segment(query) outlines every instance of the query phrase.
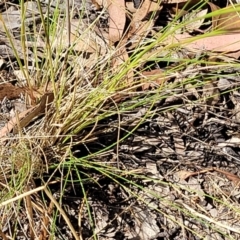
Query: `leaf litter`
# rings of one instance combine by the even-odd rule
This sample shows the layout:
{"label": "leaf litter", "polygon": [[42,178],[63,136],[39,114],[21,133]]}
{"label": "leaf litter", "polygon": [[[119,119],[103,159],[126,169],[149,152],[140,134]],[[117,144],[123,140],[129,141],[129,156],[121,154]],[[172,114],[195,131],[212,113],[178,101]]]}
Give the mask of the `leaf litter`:
{"label": "leaf litter", "polygon": [[[49,187],[54,194],[54,198],[59,201],[67,217],[57,216],[55,239],[79,239],[69,230],[72,224],[80,239],[122,239],[238,239],[240,234],[239,217],[239,139],[239,59],[238,6],[222,6],[217,2],[207,4],[201,8],[194,10],[195,1],[191,1],[185,6],[186,1],[166,1],[161,4],[148,0],[138,3],[134,1],[131,6],[124,1],[101,1],[87,2],[83,19],[79,17],[82,10],[79,0],[72,7],[76,15],[70,22],[71,28],[71,52],[69,58],[71,69],[74,73],[67,86],[67,95],[76,98],[71,103],[65,95],[65,103],[60,106],[57,119],[53,117],[56,110],[53,87],[44,92],[36,85],[20,79],[14,74],[15,69],[19,71],[15,51],[22,61],[27,57],[29,62],[36,64],[47,59],[42,59],[45,45],[43,36],[30,38],[26,38],[27,51],[23,51],[19,32],[22,20],[30,33],[39,22],[39,6],[34,1],[23,4],[30,11],[23,20],[18,7],[8,2],[2,5],[0,55],[7,63],[1,66],[1,74],[7,71],[12,74],[3,77],[0,87],[1,113],[0,125],[1,144],[2,173],[0,177],[2,190],[6,190],[9,177],[5,174],[14,174],[24,167],[24,160],[28,154],[35,160],[35,169],[28,170],[36,175],[43,170],[46,180],[50,175],[41,162],[59,161],[61,155],[70,145],[64,145],[61,135],[69,134],[75,126],[75,122],[65,131],[66,120],[69,116],[66,112],[68,104],[72,106],[72,112],[75,105],[91,97],[81,95],[84,89],[100,85],[107,84],[104,73],[107,59],[112,67],[112,76],[116,76],[118,68],[125,64],[125,78],[121,84],[129,86],[113,94],[111,99],[104,99],[100,106],[93,106],[92,112],[110,110],[117,104],[119,109],[125,110],[100,120],[75,133],[72,138],[74,144],[70,147],[74,157],[85,157],[94,164],[107,163],[100,171],[108,173],[100,175],[93,167],[87,168],[83,165],[71,173],[71,179],[77,178],[78,171],[92,177],[92,181],[86,180],[84,188],[87,192],[69,182],[64,190],[57,177],[65,175],[65,170],[55,171],[56,177]],[[18,223],[22,226],[15,229],[16,239],[33,239],[33,233],[43,239],[47,239],[56,208],[53,204],[54,199],[43,202],[39,193],[32,194],[32,199],[27,211],[19,210]],[[184,27],[172,32],[141,58],[142,64],[136,69],[127,69],[127,64],[139,50],[165,34],[161,30],[175,20],[177,25],[185,21]],[[66,29],[63,21],[58,24],[58,34],[53,35],[53,55],[60,51],[64,59],[68,46]],[[10,226],[15,221],[7,217],[2,207],[1,212],[1,238],[11,238],[13,233]],[[24,104],[30,98],[28,106],[14,116],[9,113],[16,108],[14,101]],[[55,8],[64,13],[65,5],[53,2],[48,13],[52,15]],[[108,151],[94,155],[98,151],[115,143],[120,136],[125,138],[116,147],[111,147]],[[84,74],[85,81],[78,82],[77,90],[72,91],[71,84]],[[15,53],[6,34],[6,27],[14,41]],[[94,75],[100,71],[96,83],[91,71],[100,62],[99,70],[95,68]],[[30,138],[17,145],[17,137],[25,135]],[[16,154],[20,162],[11,162],[9,155]],[[35,189],[38,182],[33,179],[28,189]],[[155,91],[159,94],[157,99],[142,101],[143,98],[153,99]],[[129,181],[121,184],[125,171]],[[42,13],[47,14],[47,6],[42,4]],[[225,10],[221,15],[214,15],[217,10]],[[211,35],[211,30],[219,30],[219,34]],[[94,226],[90,219],[89,214],[94,217]],[[41,141],[41,136],[54,136],[47,138]],[[37,58],[33,52],[33,45],[36,49]],[[117,172],[119,165],[124,171]],[[181,68],[184,58],[186,66]],[[35,143],[30,137],[39,139]],[[205,32],[207,37],[199,38]],[[150,59],[155,59],[155,64],[151,63]],[[71,158],[65,151],[66,158]],[[35,213],[30,213],[33,207]]]}

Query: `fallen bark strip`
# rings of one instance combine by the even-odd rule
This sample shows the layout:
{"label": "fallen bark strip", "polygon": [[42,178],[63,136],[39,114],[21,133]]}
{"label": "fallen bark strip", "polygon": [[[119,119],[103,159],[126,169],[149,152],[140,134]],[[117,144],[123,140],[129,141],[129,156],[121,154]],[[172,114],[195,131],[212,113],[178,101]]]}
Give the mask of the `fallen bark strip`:
{"label": "fallen bark strip", "polygon": [[[25,127],[36,117],[38,117],[45,113],[45,112],[47,105],[53,101],[54,97],[53,93],[47,93],[43,95],[39,104],[25,111],[20,113],[18,116],[14,117],[8,121],[4,127],[0,130],[0,138],[6,137],[8,133],[9,134],[12,130],[15,134],[19,131],[19,127],[20,129]],[[4,142],[4,139],[0,139],[3,140]]]}

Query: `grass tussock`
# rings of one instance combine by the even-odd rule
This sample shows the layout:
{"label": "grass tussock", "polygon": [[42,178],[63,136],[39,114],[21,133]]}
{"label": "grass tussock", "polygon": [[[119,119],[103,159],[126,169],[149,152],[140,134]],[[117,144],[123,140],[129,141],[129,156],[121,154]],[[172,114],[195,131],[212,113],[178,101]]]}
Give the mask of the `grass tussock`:
{"label": "grass tussock", "polygon": [[[33,54],[30,61],[27,52],[26,39],[29,34],[22,23],[20,39],[25,58],[21,60],[14,44],[12,33],[5,26],[5,31],[14,50],[19,68],[24,74],[29,92],[34,93],[35,88],[54,93],[54,99],[44,113],[15,135],[9,137],[1,146],[0,195],[1,228],[0,235],[5,239],[5,229],[11,228],[11,238],[15,239],[19,231],[24,228],[23,221],[16,216],[25,215],[28,226],[27,234],[32,239],[38,236],[43,239],[60,235],[59,220],[70,230],[72,239],[100,239],[101,233],[109,227],[99,224],[99,210],[94,207],[93,200],[105,208],[106,204],[98,189],[102,190],[107,197],[119,197],[108,202],[120,202],[123,206],[115,205],[120,209],[111,220],[109,226],[127,214],[131,215],[139,229],[148,229],[144,224],[154,224],[145,220],[146,216],[139,213],[141,208],[155,212],[151,217],[162,216],[168,227],[182,232],[187,239],[188,234],[201,238],[206,234],[198,230],[203,226],[212,234],[218,233],[226,239],[234,239],[230,234],[240,234],[240,231],[233,221],[229,224],[229,218],[239,219],[239,204],[222,190],[212,175],[207,176],[209,187],[207,193],[199,188],[194,188],[182,180],[176,181],[174,173],[182,163],[178,162],[165,170],[165,176],[161,175],[159,168],[154,175],[149,173],[154,171],[138,161],[133,152],[138,151],[143,154],[140,149],[146,146],[141,144],[133,150],[129,139],[134,137],[147,138],[144,133],[140,136],[135,132],[145,124],[154,122],[157,116],[167,116],[171,119],[172,113],[177,109],[185,107],[188,109],[207,106],[207,100],[212,100],[218,93],[202,94],[205,85],[217,78],[221,78],[221,72],[225,69],[239,68],[239,62],[213,53],[199,54],[191,52],[187,55],[178,50],[194,39],[187,40],[182,43],[165,43],[177,32],[193,22],[203,18],[191,19],[180,24],[177,16],[172,23],[149,38],[142,37],[136,47],[128,52],[128,58],[124,58],[124,49],[128,48],[129,42],[112,45],[105,39],[100,38],[93,30],[99,20],[98,18],[88,25],[80,16],[72,26],[79,34],[71,35],[69,27],[71,12],[69,8],[64,18],[56,9],[53,15],[46,15],[41,11],[42,5],[37,1],[41,24],[33,26],[34,36],[39,36],[38,42],[30,48]],[[65,207],[67,194],[77,196],[79,200],[74,220]],[[225,209],[226,219],[209,214],[201,204],[206,199],[222,213]],[[145,74],[155,68],[164,62],[164,70],[150,76]],[[187,169],[198,169],[192,163],[185,161]],[[23,1],[20,6],[23,20],[26,13]],[[194,37],[203,39],[205,35],[216,35],[217,31]],[[122,154],[127,141],[130,154]],[[183,89],[191,95],[192,100],[181,94]],[[207,19],[217,15],[215,12],[205,15]],[[174,105],[165,103],[178,99]],[[145,140],[153,146],[154,140]],[[42,97],[36,97],[37,105]],[[123,159],[132,162],[125,165]],[[231,90],[222,91],[222,96]],[[84,228],[88,228],[88,234],[84,233]],[[10,221],[9,215],[17,220]],[[104,13],[104,8],[102,13],[98,15],[100,19]],[[170,162],[170,157],[166,156],[166,161]],[[194,229],[194,224],[202,226]],[[187,224],[185,218],[193,224]],[[219,9],[219,14],[226,13]],[[204,141],[199,137],[198,142]],[[38,45],[44,46],[41,50]],[[98,194],[99,198],[94,199]],[[119,193],[114,195],[114,191]]]}

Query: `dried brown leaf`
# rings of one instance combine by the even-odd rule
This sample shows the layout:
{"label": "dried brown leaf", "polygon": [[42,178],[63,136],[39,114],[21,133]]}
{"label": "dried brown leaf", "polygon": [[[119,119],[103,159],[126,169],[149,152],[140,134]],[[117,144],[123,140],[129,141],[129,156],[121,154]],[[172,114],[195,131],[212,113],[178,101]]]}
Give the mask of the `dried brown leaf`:
{"label": "dried brown leaf", "polygon": [[133,15],[132,20],[130,25],[130,29],[128,33],[127,38],[131,38],[132,46],[131,44],[131,49],[136,47],[138,44],[140,39],[148,33],[152,28],[154,24],[154,20],[157,16],[156,14],[155,17],[152,17],[148,20],[143,20],[147,15],[152,13],[156,11],[159,11],[163,8],[157,2],[153,2],[150,0],[145,0],[141,6]]}
{"label": "dried brown leaf", "polygon": [[130,48],[131,49],[135,48],[139,43],[139,40],[143,38],[142,37],[146,36],[147,34],[152,28],[154,24],[154,22],[153,20],[149,20],[147,21],[141,21],[137,24],[132,26],[131,30],[129,31],[128,36],[131,37],[132,41],[131,40],[132,44]]}
{"label": "dried brown leaf", "polygon": [[[170,79],[170,78],[165,76],[164,72],[160,69],[156,69],[154,70],[148,71],[144,71],[141,73],[144,77],[143,81],[142,90],[146,90],[150,88],[148,87],[155,87],[157,85],[161,85],[166,81]],[[147,82],[146,80],[147,78]]]}
{"label": "dried brown leaf", "polygon": [[[189,12],[187,11],[191,10],[190,11],[192,10],[197,8],[195,8],[198,3],[202,1],[200,0],[195,0],[181,1],[178,0],[174,1],[176,0],[170,1],[172,0],[167,0],[163,2],[160,2],[164,4],[168,4],[170,3],[172,8],[172,3],[175,3],[176,3],[175,8],[177,8],[181,10]],[[200,6],[206,6],[204,5],[206,4],[202,5]]]}
{"label": "dried brown leaf", "polygon": [[10,83],[3,83],[1,84],[0,85],[0,101],[4,99],[6,97],[11,100],[14,99],[19,98],[20,94],[24,93],[24,89],[13,85]]}
{"label": "dried brown leaf", "polygon": [[184,27],[187,31],[188,32],[192,32],[198,30],[200,30],[200,28],[204,23],[204,16],[207,14],[208,10],[209,9],[205,8],[203,9],[199,9],[192,11],[190,11],[183,16],[183,21],[189,21]]}
{"label": "dried brown leaf", "polygon": [[22,128],[28,125],[34,118],[39,116],[44,113],[47,106],[47,104],[51,103],[53,101],[54,97],[53,93],[47,93],[43,95],[40,102],[37,106],[32,107],[29,109],[25,111],[20,113],[18,116],[14,117],[11,119],[9,121],[0,131],[0,138],[2,138],[6,136],[8,134],[14,129],[15,129],[15,134],[17,131],[17,126],[21,128]]}
{"label": "dried brown leaf", "polygon": [[107,0],[92,0],[92,2],[97,9],[100,9],[102,7],[107,8],[108,5]]}
{"label": "dried brown leaf", "polygon": [[163,2],[164,4],[168,4],[181,3],[185,3],[189,1],[187,0],[164,0]]}
{"label": "dried brown leaf", "polygon": [[[236,57],[239,56],[240,34],[240,33],[232,33],[228,34],[224,34],[206,37],[204,38],[194,38],[188,34],[177,34],[167,39],[165,43],[171,44],[171,43],[175,44],[176,42],[180,46],[185,47],[190,49],[205,50],[215,52],[221,52],[228,55]],[[239,52],[235,55],[232,55],[231,52]]]}
{"label": "dried brown leaf", "polygon": [[216,23],[215,29],[220,30],[225,30],[232,33],[235,32],[239,32],[240,34],[240,17],[239,12],[235,11],[233,6],[229,6],[231,7],[225,7],[226,11],[230,10],[234,11],[229,13],[224,13],[220,15],[219,16],[218,20],[217,21],[217,25]]}
{"label": "dried brown leaf", "polygon": [[[209,7],[210,5],[211,12],[213,12],[219,10],[220,8],[216,5],[214,3],[208,2]],[[219,20],[219,15],[215,15],[217,16],[213,16],[212,19],[212,28],[215,29],[217,24],[218,18]]]}
{"label": "dried brown leaf", "polygon": [[187,14],[189,12],[185,9],[182,9],[178,7],[172,7],[171,10],[170,9],[172,15],[177,15],[179,18]]}
{"label": "dried brown leaf", "polygon": [[151,4],[151,0],[148,0],[144,1],[140,8],[133,14],[132,23],[135,23],[140,21],[144,19],[144,17],[148,14]]}
{"label": "dried brown leaf", "polygon": [[95,6],[96,10],[100,10],[103,5],[103,1],[93,0],[92,0],[92,4]]}
{"label": "dried brown leaf", "polygon": [[236,175],[226,171],[222,170],[218,168],[213,168],[214,171],[215,169],[215,171],[223,174],[231,181],[236,185],[238,186],[240,182],[240,178]]}
{"label": "dried brown leaf", "polygon": [[126,2],[125,5],[126,3],[126,8],[129,12],[134,13],[138,10],[134,7],[134,3],[132,2]]}
{"label": "dried brown leaf", "polygon": [[156,2],[154,2],[150,0],[145,0],[139,9],[133,14],[132,23],[134,23],[134,24],[139,22],[143,20],[149,13],[160,10],[163,7],[160,7],[160,4]]}
{"label": "dried brown leaf", "polygon": [[215,168],[210,168],[206,169],[196,172],[191,172],[183,170],[182,170],[178,172],[177,173],[177,174],[180,179],[184,180],[192,176],[201,174],[212,171],[215,171],[223,174],[231,181],[237,186],[238,186],[240,182],[240,178],[236,175],[226,171],[213,167]]}
{"label": "dried brown leaf", "polygon": [[206,168],[208,169],[204,169],[200,171],[195,172],[191,172],[184,170],[180,170],[182,171],[177,172],[178,177],[183,180],[184,180],[192,176],[198,175],[201,174],[212,171],[214,169],[212,168]]}
{"label": "dried brown leaf", "polygon": [[[94,53],[96,54],[100,53],[104,54],[106,51],[106,45],[107,39],[102,39],[105,37],[103,36],[100,37],[96,31],[96,29],[92,28],[86,23],[83,21],[79,21],[79,19],[71,19],[71,28],[70,41],[72,49],[79,52],[83,52]],[[59,30],[56,36],[53,36],[53,40],[52,47],[56,49],[65,49],[69,47],[68,44],[68,31],[66,27],[62,30],[60,30],[60,28],[64,27],[65,26],[59,24],[59,29]]]}
{"label": "dried brown leaf", "polygon": [[176,174],[178,178],[179,176],[179,179],[184,180],[188,179],[190,177],[195,175],[195,173],[194,172],[190,172],[185,170],[180,170],[182,171],[178,171]]}
{"label": "dried brown leaf", "polygon": [[109,40],[113,42],[114,43],[120,40],[123,34],[124,29],[126,21],[126,15],[125,4],[125,0],[108,0],[108,4],[109,20]]}
{"label": "dried brown leaf", "polygon": [[24,117],[28,115],[28,113],[29,113],[34,110],[35,107],[31,107],[31,108],[25,111],[21,112],[18,116],[19,117],[14,117],[7,122],[9,123],[5,124],[5,125],[0,131],[0,138],[2,138],[6,136],[12,131],[15,126],[17,126],[18,122],[18,120],[20,120],[24,118]]}

